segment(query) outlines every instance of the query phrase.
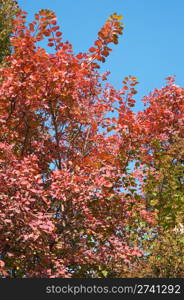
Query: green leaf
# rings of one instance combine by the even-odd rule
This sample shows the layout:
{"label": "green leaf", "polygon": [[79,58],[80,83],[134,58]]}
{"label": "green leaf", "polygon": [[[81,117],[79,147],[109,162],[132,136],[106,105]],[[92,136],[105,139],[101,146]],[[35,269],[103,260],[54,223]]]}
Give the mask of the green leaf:
{"label": "green leaf", "polygon": [[103,269],[102,273],[105,278],[108,274],[108,271],[104,270]]}
{"label": "green leaf", "polygon": [[181,244],[182,242],[184,245],[184,237],[183,237],[179,240]]}

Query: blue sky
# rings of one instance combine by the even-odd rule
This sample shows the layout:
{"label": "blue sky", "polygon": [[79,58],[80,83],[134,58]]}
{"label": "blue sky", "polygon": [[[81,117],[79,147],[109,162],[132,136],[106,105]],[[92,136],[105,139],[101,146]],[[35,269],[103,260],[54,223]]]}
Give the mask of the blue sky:
{"label": "blue sky", "polygon": [[172,75],[176,75],[176,83],[184,87],[184,0],[92,0],[94,1],[83,0],[18,0],[20,7],[29,13],[28,20],[32,20],[34,13],[44,8],[49,8],[55,11],[64,39],[72,43],[74,52],[86,51],[93,43],[97,36],[97,33],[109,15],[115,12],[124,16],[123,21],[125,25],[124,33],[120,39],[118,45],[112,47],[113,51],[107,59],[107,63],[103,64],[102,71],[110,70],[111,74],[109,80],[116,88],[120,88],[123,78],[128,75],[132,75],[137,77],[140,83],[137,87],[138,93],[136,97],[137,102],[135,110],[142,110],[141,98],[155,88],[160,88],[164,86],[166,77]]}

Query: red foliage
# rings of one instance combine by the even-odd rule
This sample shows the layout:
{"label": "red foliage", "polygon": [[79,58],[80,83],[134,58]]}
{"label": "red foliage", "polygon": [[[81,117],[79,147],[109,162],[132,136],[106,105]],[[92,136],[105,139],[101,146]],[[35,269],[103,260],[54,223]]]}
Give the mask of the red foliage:
{"label": "red foliage", "polygon": [[[4,276],[31,277],[67,277],[87,274],[88,271],[95,270],[101,265],[105,266],[109,273],[117,272],[143,253],[140,249],[130,244],[127,227],[134,223],[138,216],[150,222],[154,222],[154,215],[145,211],[144,199],[133,194],[130,189],[136,184],[132,176],[127,173],[129,162],[135,159],[135,153],[139,146],[145,154],[144,145],[154,131],[155,136],[161,139],[170,134],[173,123],[177,134],[182,119],[177,120],[177,107],[183,103],[183,89],[170,85],[150,97],[151,105],[146,111],[137,115],[130,110],[135,101],[133,97],[136,92],[134,88],[137,82],[135,77],[127,77],[123,82],[124,86],[119,92],[109,85],[104,86],[101,81],[106,80],[106,75],[100,75],[96,69],[100,67],[95,60],[103,62],[111,50],[107,45],[112,42],[117,44],[118,35],[122,33],[122,26],[117,15],[112,15],[98,34],[98,39],[88,53],[73,54],[71,44],[61,41],[59,28],[56,24],[56,17],[51,11],[43,10],[35,16],[36,21],[26,26],[23,11],[17,18],[12,39],[13,53],[7,60],[7,66],[0,69],[1,86],[0,93],[0,228],[0,250],[1,254],[0,269]],[[37,45],[45,37],[50,36],[48,46],[55,46],[55,53],[51,55]],[[107,117],[107,112],[118,111],[118,118]],[[175,114],[170,111],[171,104]]]}

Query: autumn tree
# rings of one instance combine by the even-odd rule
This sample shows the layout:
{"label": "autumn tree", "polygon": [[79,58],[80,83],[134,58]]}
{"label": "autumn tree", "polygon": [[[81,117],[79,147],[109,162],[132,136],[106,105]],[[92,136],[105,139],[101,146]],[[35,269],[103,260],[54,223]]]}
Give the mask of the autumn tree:
{"label": "autumn tree", "polygon": [[[14,22],[14,30],[11,40],[12,54],[6,58],[7,65],[0,69],[1,84],[0,95],[0,150],[0,207],[0,222],[1,234],[0,238],[1,268],[1,276],[20,277],[92,277],[117,276],[124,266],[128,265],[142,254],[142,250],[130,243],[128,236],[127,225],[135,218],[131,213],[132,204],[137,200],[126,196],[122,189],[128,166],[128,160],[122,161],[119,155],[119,149],[123,149],[120,134],[108,135],[112,128],[118,126],[116,120],[107,117],[108,112],[114,111],[114,106],[121,108],[121,114],[131,114],[130,106],[135,89],[130,88],[129,95],[125,95],[129,89],[126,82],[123,88],[119,91],[103,83],[108,75],[97,72],[100,67],[99,62],[104,62],[110,51],[109,43],[118,44],[118,36],[122,34],[123,26],[120,15],[113,14],[98,33],[98,37],[93,46],[85,53],[74,54],[70,43],[62,41],[62,34],[59,30],[54,13],[48,10],[43,10],[36,14],[34,21],[26,26],[25,12],[20,12]],[[48,46],[55,50],[51,55],[39,46],[39,41],[48,37]],[[135,85],[135,78],[129,78],[129,82]]]}
{"label": "autumn tree", "polygon": [[[183,137],[180,129],[183,118],[183,89],[175,86],[172,82],[154,96],[150,96],[150,107],[138,114],[133,111],[137,80],[135,76],[128,76],[123,80],[121,89],[117,90],[107,82],[108,73],[100,74],[100,67],[112,50],[111,43],[117,44],[119,35],[123,32],[122,18],[115,13],[110,16],[98,34],[97,39],[87,52],[74,54],[71,43],[63,41],[54,12],[47,10],[41,10],[30,24],[26,24],[26,13],[20,11],[14,21],[11,42],[12,53],[4,59],[6,63],[0,69],[0,231],[0,273],[4,277],[125,277],[128,272],[137,268],[137,264],[141,264],[144,259],[143,237],[151,230],[159,228],[157,208],[152,202],[152,185],[157,194],[160,180],[157,184],[158,175],[162,179],[162,169],[159,164],[158,153],[153,155],[155,144],[164,149],[159,153],[167,152],[166,160],[170,169],[171,157],[176,145],[171,138],[175,136],[182,141]],[[39,46],[39,42],[46,38],[52,53]],[[178,163],[175,162],[177,176],[180,176],[177,166],[180,162],[180,150],[178,150]],[[166,195],[164,196],[165,208],[167,209]],[[135,169],[130,168],[131,163],[135,163]],[[164,191],[170,188],[166,183]],[[160,211],[164,216],[164,210],[160,207]],[[167,112],[170,118],[164,118]],[[173,181],[170,175],[167,180]],[[167,148],[168,143],[173,147]]]}
{"label": "autumn tree", "polygon": [[146,258],[140,259],[134,271],[134,276],[143,277],[183,277],[184,263],[184,255],[183,248],[184,240],[183,236],[184,212],[184,138],[183,132],[184,126],[184,97],[183,88],[174,84],[174,77],[169,77],[167,85],[160,90],[157,89],[148,96],[144,98],[144,102],[149,106],[144,111],[138,113],[137,118],[140,125],[139,141],[139,147],[140,151],[137,156],[137,165],[139,172],[142,193],[143,193],[147,210],[154,212],[156,221],[154,228],[150,228],[144,237],[142,243],[146,253],[148,254]]}

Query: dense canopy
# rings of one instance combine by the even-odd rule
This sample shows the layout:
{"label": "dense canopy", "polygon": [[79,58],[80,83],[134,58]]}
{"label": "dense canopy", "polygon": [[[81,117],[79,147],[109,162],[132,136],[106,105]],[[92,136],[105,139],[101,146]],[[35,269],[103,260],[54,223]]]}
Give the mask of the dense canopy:
{"label": "dense canopy", "polygon": [[[30,25],[26,23],[26,13],[20,11],[13,22],[11,42],[12,52],[4,60],[0,70],[0,239],[0,271],[2,277],[121,277],[141,275],[139,268],[145,269],[146,251],[153,248],[153,239],[163,238],[164,231],[166,240],[169,229],[178,240],[179,253],[173,257],[180,260],[176,272],[167,275],[179,277],[183,276],[182,245],[184,241],[181,232],[174,234],[174,230],[183,223],[184,189],[183,184],[184,154],[183,134],[184,114],[184,89],[174,84],[174,77],[169,77],[165,86],[160,91],[156,89],[144,99],[146,106],[145,110],[137,113],[133,112],[135,87],[138,82],[136,77],[128,76],[123,80],[121,89],[117,90],[107,82],[108,73],[100,74],[100,66],[111,52],[110,43],[118,44],[118,37],[123,31],[122,18],[115,13],[110,16],[100,31],[94,45],[85,53],[74,54],[70,42],[64,42],[54,13],[49,10],[41,10]],[[38,44],[45,38],[53,51],[47,51]],[[158,268],[164,269],[163,253],[161,248],[161,258],[158,262]],[[156,276],[164,275],[159,270]]]}

